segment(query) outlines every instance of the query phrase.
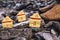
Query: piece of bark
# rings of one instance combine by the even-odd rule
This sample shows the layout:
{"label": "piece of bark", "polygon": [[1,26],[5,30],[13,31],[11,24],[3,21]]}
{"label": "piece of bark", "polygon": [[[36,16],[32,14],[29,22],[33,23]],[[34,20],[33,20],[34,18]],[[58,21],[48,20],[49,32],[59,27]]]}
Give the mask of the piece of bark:
{"label": "piece of bark", "polygon": [[45,12],[51,8],[55,6],[56,2],[55,0],[54,2],[49,5],[46,6],[42,8],[40,8],[38,9],[42,12]]}
{"label": "piece of bark", "polygon": [[58,4],[56,4],[52,9],[40,15],[45,19],[50,20],[60,20],[60,5]]}

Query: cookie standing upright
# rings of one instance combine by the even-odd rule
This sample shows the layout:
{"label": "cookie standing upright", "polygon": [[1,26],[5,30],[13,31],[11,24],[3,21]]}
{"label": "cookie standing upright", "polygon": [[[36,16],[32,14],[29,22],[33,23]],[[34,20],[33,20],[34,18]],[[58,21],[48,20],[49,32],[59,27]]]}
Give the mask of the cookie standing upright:
{"label": "cookie standing upright", "polygon": [[22,9],[19,13],[18,11],[17,18],[18,22],[21,22],[26,20],[26,16],[23,10]]}
{"label": "cookie standing upright", "polygon": [[12,28],[13,26],[13,20],[8,16],[6,16],[2,21],[2,27],[5,28]]}
{"label": "cookie standing upright", "polygon": [[38,13],[34,13],[31,17],[30,15],[29,23],[29,27],[39,28],[41,25],[41,18],[39,14]]}

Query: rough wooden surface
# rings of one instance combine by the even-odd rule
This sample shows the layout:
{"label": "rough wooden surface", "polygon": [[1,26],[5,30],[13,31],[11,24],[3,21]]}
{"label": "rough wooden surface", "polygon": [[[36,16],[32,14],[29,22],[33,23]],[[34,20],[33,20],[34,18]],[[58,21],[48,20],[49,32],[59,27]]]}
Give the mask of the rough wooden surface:
{"label": "rough wooden surface", "polygon": [[40,15],[45,19],[52,20],[60,20],[60,5],[58,4],[56,4],[52,9]]}

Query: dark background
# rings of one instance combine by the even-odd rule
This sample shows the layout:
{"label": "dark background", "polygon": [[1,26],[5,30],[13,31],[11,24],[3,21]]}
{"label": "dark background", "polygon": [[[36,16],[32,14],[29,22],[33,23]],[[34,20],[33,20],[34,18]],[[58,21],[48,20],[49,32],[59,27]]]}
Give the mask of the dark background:
{"label": "dark background", "polygon": [[[60,0],[56,0],[57,1],[57,3],[60,3]],[[2,0],[2,1],[6,1],[6,0]],[[19,0],[16,0],[19,1]],[[1,0],[0,0],[1,1]]]}
{"label": "dark background", "polygon": [[60,0],[56,0],[58,4],[59,3],[60,5]]}

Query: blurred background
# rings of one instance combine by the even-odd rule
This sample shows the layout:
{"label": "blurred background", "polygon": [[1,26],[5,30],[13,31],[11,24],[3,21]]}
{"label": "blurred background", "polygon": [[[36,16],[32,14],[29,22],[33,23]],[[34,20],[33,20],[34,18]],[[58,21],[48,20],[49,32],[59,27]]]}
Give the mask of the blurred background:
{"label": "blurred background", "polygon": [[58,4],[59,2],[60,4],[60,0],[56,0]]}

